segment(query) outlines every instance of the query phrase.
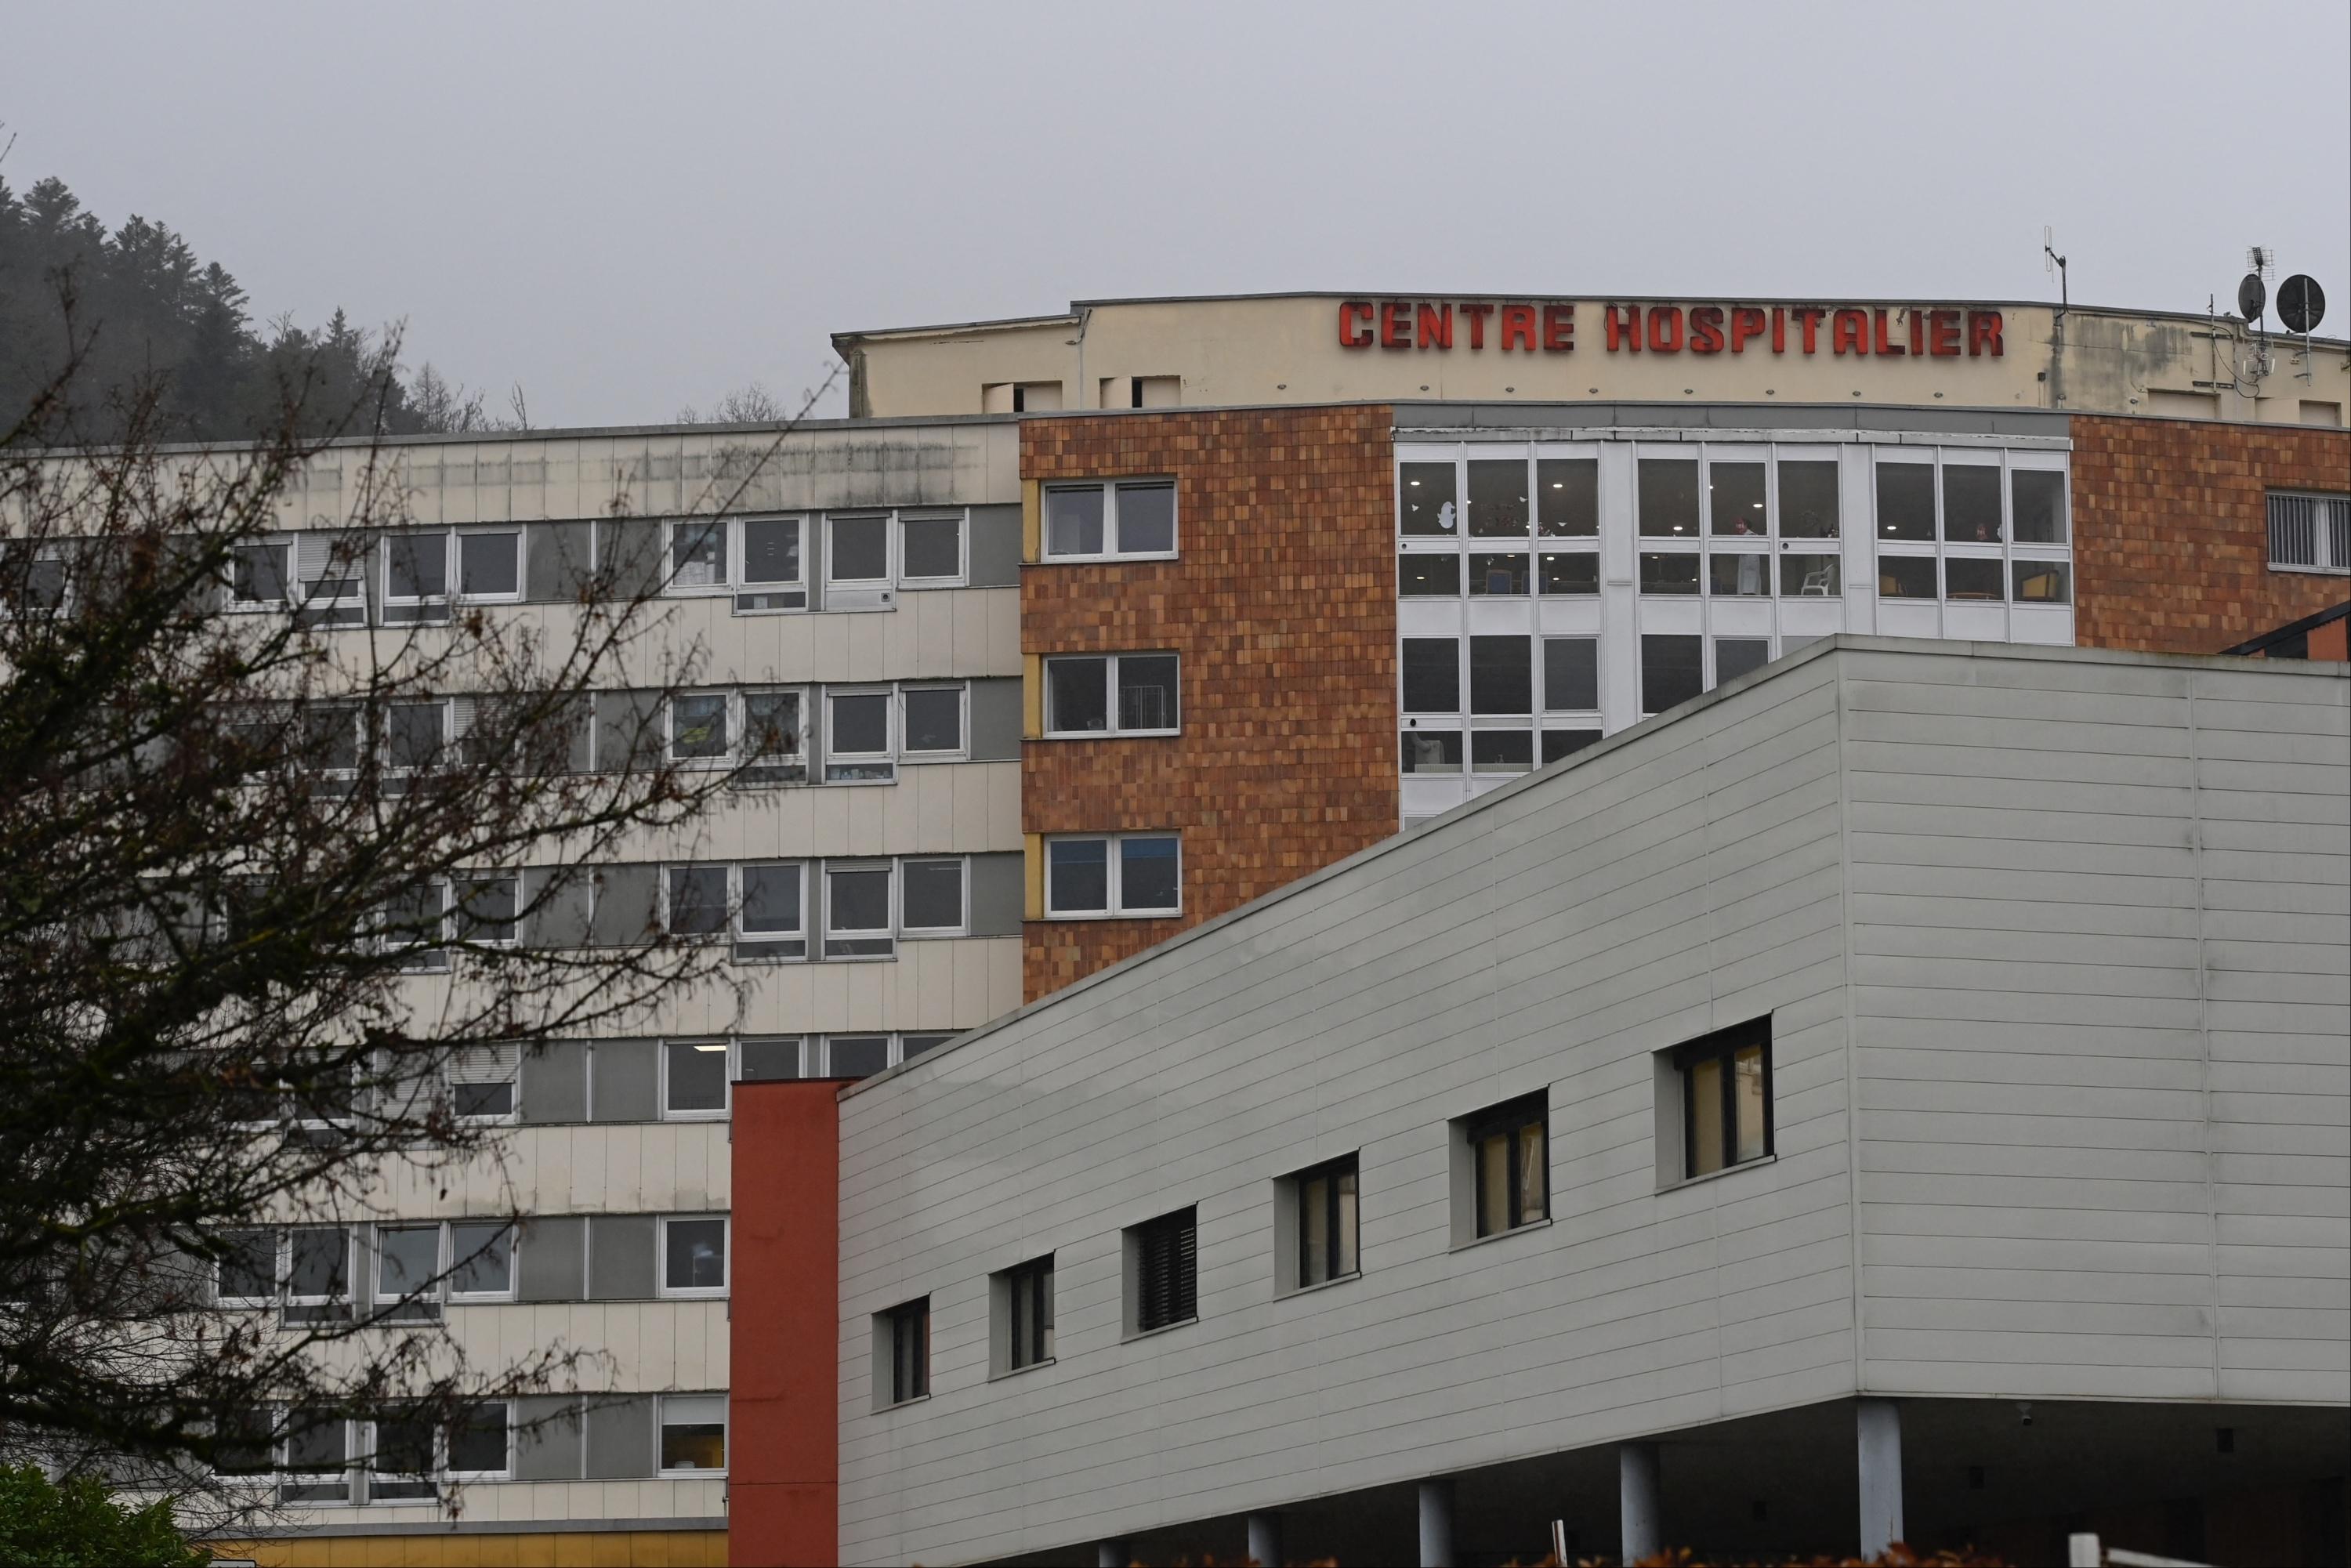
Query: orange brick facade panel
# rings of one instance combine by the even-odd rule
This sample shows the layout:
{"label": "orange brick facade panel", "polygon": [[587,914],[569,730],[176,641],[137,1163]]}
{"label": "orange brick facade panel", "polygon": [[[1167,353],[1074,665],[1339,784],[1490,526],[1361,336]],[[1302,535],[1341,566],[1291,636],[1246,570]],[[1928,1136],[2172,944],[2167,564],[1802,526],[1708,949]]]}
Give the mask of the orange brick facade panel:
{"label": "orange brick facade panel", "polygon": [[1023,747],[1023,831],[1033,834],[1175,828],[1182,832],[1182,916],[1165,920],[1028,921],[1024,939],[1024,995],[1038,998],[1393,834],[1399,827],[1392,413],[1385,406],[1065,417],[1023,422],[1021,476],[1033,480],[1174,476],[1177,485],[1177,559],[1023,568],[1022,644],[1025,654],[1174,651],[1180,655],[1180,736],[1162,738],[1028,741]]}
{"label": "orange brick facade panel", "polygon": [[2210,654],[2351,598],[2351,585],[2342,577],[2272,570],[2268,564],[2265,492],[2272,488],[2342,492],[2351,488],[2351,432],[2156,419],[2075,417],[2072,420],[2077,642],[2083,646]]}

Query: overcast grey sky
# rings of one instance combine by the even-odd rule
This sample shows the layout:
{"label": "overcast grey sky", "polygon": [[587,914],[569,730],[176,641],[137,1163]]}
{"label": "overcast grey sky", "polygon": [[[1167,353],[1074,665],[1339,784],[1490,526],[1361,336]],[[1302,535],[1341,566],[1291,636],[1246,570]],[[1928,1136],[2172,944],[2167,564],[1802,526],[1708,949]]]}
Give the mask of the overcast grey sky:
{"label": "overcast grey sky", "polygon": [[169,224],[240,277],[260,313],[408,322],[408,360],[491,388],[519,379],[540,424],[654,421],[753,379],[795,392],[829,366],[831,330],[1050,312],[1074,298],[1322,288],[1395,291],[2053,298],[2038,246],[2052,224],[2081,301],[2187,310],[2231,295],[2252,243],[2326,287],[2332,333],[2351,323],[2351,7],[2314,4],[1629,5],[1616,7],[1113,5],[136,5],[15,3],[0,62],[0,118],[19,140],[0,171],[16,188],[56,173],[110,225],[135,213]]}

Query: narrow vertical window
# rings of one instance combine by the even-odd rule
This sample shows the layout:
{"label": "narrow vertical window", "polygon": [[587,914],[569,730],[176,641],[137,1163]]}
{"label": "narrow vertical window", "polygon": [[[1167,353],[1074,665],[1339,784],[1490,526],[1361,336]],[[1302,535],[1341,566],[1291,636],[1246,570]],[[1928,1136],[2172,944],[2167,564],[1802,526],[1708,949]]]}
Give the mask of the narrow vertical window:
{"label": "narrow vertical window", "polygon": [[1548,1218],[1547,1096],[1535,1093],[1468,1118],[1462,1125],[1470,1162],[1475,1236],[1481,1238],[1499,1234]]}
{"label": "narrow vertical window", "polygon": [[1357,1227],[1359,1175],[1357,1156],[1351,1155],[1303,1172],[1293,1179],[1299,1249],[1297,1281],[1302,1288],[1352,1276],[1359,1271]]}
{"label": "narrow vertical window", "polygon": [[1770,1022],[1766,1019],[1718,1032],[1680,1047],[1672,1054],[1682,1101],[1684,1176],[1695,1177],[1763,1158],[1772,1152]]}
{"label": "narrow vertical window", "polygon": [[888,1404],[901,1404],[928,1396],[930,1304],[927,1297],[892,1309],[886,1315],[889,1359]]}
{"label": "narrow vertical window", "polygon": [[1133,1228],[1129,1233],[1135,1292],[1130,1318],[1135,1333],[1149,1333],[1196,1318],[1196,1210],[1189,1207]]}
{"label": "narrow vertical window", "polygon": [[1050,1256],[1026,1262],[1004,1273],[1007,1370],[1019,1370],[1054,1360],[1053,1335],[1054,1261]]}

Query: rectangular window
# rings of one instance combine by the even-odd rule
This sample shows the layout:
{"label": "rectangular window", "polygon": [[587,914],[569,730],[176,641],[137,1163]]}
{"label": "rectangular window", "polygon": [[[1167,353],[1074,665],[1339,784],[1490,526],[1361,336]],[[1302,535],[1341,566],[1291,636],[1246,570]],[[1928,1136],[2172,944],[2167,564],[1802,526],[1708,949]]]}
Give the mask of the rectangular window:
{"label": "rectangular window", "polygon": [[266,1307],[276,1301],[279,1274],[279,1233],[267,1228],[229,1231],[222,1237],[223,1254],[216,1263],[216,1297],[220,1306],[235,1308]]}
{"label": "rectangular window", "polygon": [[966,927],[964,861],[960,858],[932,859],[907,859],[902,865],[902,925],[909,935],[928,936],[959,935]]}
{"label": "rectangular window", "polygon": [[369,1500],[373,1501],[424,1501],[436,1498],[434,1421],[422,1412],[381,1418],[372,1423],[367,1463]]}
{"label": "rectangular window", "polygon": [[889,862],[877,862],[828,863],[824,870],[825,900],[824,954],[829,958],[886,957],[895,952],[891,921],[893,868]]}
{"label": "rectangular window", "polygon": [[1457,638],[1405,637],[1401,641],[1402,702],[1405,713],[1458,714],[1461,711],[1460,643]]}
{"label": "rectangular window", "polygon": [[1637,531],[1642,537],[1696,539],[1699,531],[1698,462],[1694,458],[1643,458],[1637,459]]}
{"label": "rectangular window", "polygon": [[1995,557],[1970,559],[1953,556],[1944,562],[1946,597],[1953,601],[1998,601],[2003,599],[2005,585],[2001,561]]}
{"label": "rectangular window", "polygon": [[1461,559],[1458,553],[1405,553],[1398,557],[1398,590],[1400,597],[1458,597],[1461,591]]}
{"label": "rectangular window", "polygon": [[729,582],[728,530],[726,519],[674,519],[668,525],[669,589],[687,591],[726,589]]}
{"label": "rectangular window", "polygon": [[347,1469],[350,1462],[350,1425],[341,1416],[325,1410],[296,1409],[286,1412],[279,1462],[283,1469],[278,1488],[278,1500],[285,1503],[345,1501],[350,1496],[350,1479]]}
{"label": "rectangular window", "polygon": [[455,1221],[450,1224],[448,1291],[454,1301],[513,1299],[514,1228],[503,1221]]}
{"label": "rectangular window", "polygon": [[2015,601],[2021,604],[2065,604],[2071,601],[2071,570],[2069,562],[2019,560],[2011,562]]}
{"label": "rectangular window", "polygon": [[341,1319],[349,1314],[353,1234],[348,1227],[297,1228],[288,1233],[287,1270],[286,1320],[289,1322],[320,1322]]}
{"label": "rectangular window", "polygon": [[1997,465],[1947,463],[1942,465],[1942,538],[1949,543],[1996,544],[2001,542],[2001,471]]}
{"label": "rectangular window", "polygon": [[728,1108],[728,1047],[725,1040],[667,1041],[664,1047],[664,1105],[665,1115],[680,1119],[723,1115]]}
{"label": "rectangular window", "polygon": [[1473,730],[1470,736],[1470,765],[1472,772],[1482,774],[1522,773],[1532,769],[1533,740],[1531,731],[1513,727],[1506,730]]}
{"label": "rectangular window", "polygon": [[1539,458],[1536,463],[1537,507],[1537,533],[1544,538],[1596,538],[1598,530],[1597,458]]}
{"label": "rectangular window", "polygon": [[917,756],[935,758],[959,757],[965,752],[965,685],[960,685],[909,687],[902,691],[904,751],[910,759]]}
{"label": "rectangular window", "polygon": [[1782,459],[1777,464],[1779,490],[1779,529],[1782,538],[1832,538],[1839,537],[1839,508],[1838,464],[1834,460],[1808,460]]}
{"label": "rectangular window", "polygon": [[438,1283],[443,1269],[441,1249],[442,1227],[437,1225],[377,1228],[375,1311],[378,1315],[395,1321],[433,1319],[439,1317]]}
{"label": "rectangular window", "polygon": [[1294,1196],[1299,1250],[1297,1281],[1301,1287],[1322,1283],[1357,1274],[1359,1270],[1358,1244],[1359,1177],[1357,1155],[1351,1155],[1301,1173],[1290,1179]]}
{"label": "rectangular window", "polygon": [[1547,1097],[1540,1092],[1483,1113],[1463,1123],[1472,1170],[1475,1235],[1482,1239],[1548,1218]]}
{"label": "rectangular window", "polygon": [[1129,1313],[1133,1333],[1148,1333],[1196,1319],[1196,1210],[1188,1207],[1131,1228],[1127,1233],[1134,1294]]}
{"label": "rectangular window", "polygon": [[1525,635],[1474,635],[1470,640],[1470,712],[1481,716],[1528,716],[1534,711],[1532,668],[1532,640]]}
{"label": "rectangular window", "polygon": [[1545,551],[1539,558],[1539,589],[1541,595],[1551,597],[1596,595],[1599,591],[1598,554],[1593,550],[1579,551]]}
{"label": "rectangular window", "polygon": [[1709,591],[1716,597],[1744,597],[1769,596],[1771,587],[1771,559],[1759,549],[1736,552],[1720,549],[1710,550],[1708,559]]}
{"label": "rectangular window", "polygon": [[1721,1031],[1676,1049],[1672,1061],[1680,1084],[1685,1176],[1693,1177],[1768,1156],[1771,1152],[1772,1124],[1770,1075],[1770,1022],[1766,1019]]}
{"label": "rectangular window", "polygon": [[1789,555],[1780,557],[1780,594],[1788,597],[1837,597],[1841,594],[1840,579],[1841,559],[1835,555]]}
{"label": "rectangular window", "polygon": [[1456,465],[1449,462],[1406,462],[1400,465],[1399,499],[1401,533],[1407,537],[1458,537]]}
{"label": "rectangular window", "polygon": [[1002,1278],[1008,1371],[1047,1364],[1054,1359],[1054,1263],[1050,1255],[1005,1271]]}
{"label": "rectangular window", "polygon": [[1045,492],[1045,553],[1049,559],[1103,559],[1172,556],[1176,549],[1176,497],[1173,480],[1135,480],[1107,483],[1049,485]]}
{"label": "rectangular window", "polygon": [[751,691],[742,695],[742,767],[735,780],[736,785],[748,787],[807,782],[807,765],[805,725],[806,695],[800,690]]}
{"label": "rectangular window", "polygon": [[1702,644],[1699,636],[1680,634],[1644,634],[1641,638],[1641,706],[1644,715],[1662,712],[1699,695],[1703,687]]}
{"label": "rectangular window", "polygon": [[383,757],[386,767],[399,772],[423,771],[437,765],[444,758],[449,740],[447,733],[451,705],[442,701],[392,702],[382,710]]}
{"label": "rectangular window", "polygon": [[1529,592],[1530,560],[1523,553],[1481,553],[1469,556],[1468,582],[1471,596],[1524,596]]}
{"label": "rectangular window", "polygon": [[[801,517],[747,517],[738,524],[742,559],[741,581],[745,590],[772,591],[803,587]],[[802,596],[796,604],[767,603],[739,606],[745,608],[786,608],[806,603]]]}
{"label": "rectangular window", "polygon": [[923,1398],[929,1394],[930,1304],[927,1297],[893,1308],[886,1315],[890,1360],[889,1403],[894,1406]]}
{"label": "rectangular window", "polygon": [[1716,668],[1716,685],[1722,685],[1761,668],[1770,661],[1770,641],[1765,638],[1716,638],[1715,643]]}
{"label": "rectangular window", "polygon": [[1401,734],[1401,771],[1406,774],[1426,773],[1460,773],[1463,760],[1461,733],[1458,730],[1428,730],[1409,727]]}
{"label": "rectangular window", "polygon": [[2269,561],[2273,567],[2351,573],[2351,497],[2273,492],[2266,497]]}
{"label": "rectangular window", "polygon": [[458,585],[460,595],[470,600],[517,601],[521,593],[523,534],[515,528],[491,531],[463,531],[457,536]]}
{"label": "rectangular window", "polygon": [[1642,552],[1638,558],[1638,590],[1642,594],[1687,596],[1699,593],[1700,559],[1694,553]]}
{"label": "rectangular window", "polygon": [[739,1080],[745,1082],[774,1082],[797,1081],[803,1076],[801,1041],[796,1037],[742,1040],[737,1048]]}
{"label": "rectangular window", "polygon": [[911,1061],[955,1039],[954,1032],[920,1032],[901,1035],[901,1061]]}
{"label": "rectangular window", "polygon": [[1931,464],[1884,462],[1876,465],[1876,504],[1879,538],[1931,542],[1936,538],[1934,467]]}
{"label": "rectangular window", "polygon": [[1468,496],[1467,537],[1485,538],[1524,538],[1529,531],[1528,464],[1521,458],[1510,460],[1473,459],[1467,464]]}
{"label": "rectangular window", "polygon": [[1541,734],[1541,761],[1546,765],[1558,761],[1598,741],[1603,737],[1598,729],[1545,729]]}
{"label": "rectangular window", "polygon": [[738,961],[800,958],[806,956],[803,866],[794,862],[744,864],[738,871],[742,891],[738,907],[736,957]]}
{"label": "rectangular window", "polygon": [[890,1037],[885,1035],[829,1037],[824,1043],[826,1061],[824,1076],[838,1078],[862,1078],[883,1071],[889,1066]]}
{"label": "rectangular window", "polygon": [[2024,545],[2064,545],[2069,537],[2064,474],[2058,470],[2016,469],[2010,474],[2013,542]]}
{"label": "rectangular window", "polygon": [[451,884],[452,906],[451,917],[456,940],[477,946],[512,946],[518,936],[519,879],[512,875],[461,877]]}
{"label": "rectangular window", "polygon": [[1180,911],[1180,838],[1176,834],[1136,833],[1117,835],[1056,838],[1046,841],[1047,914],[1053,918],[1166,915]]}
{"label": "rectangular window", "polygon": [[699,764],[723,764],[731,758],[729,697],[724,693],[701,693],[674,695],[668,704],[668,753],[673,761]]}
{"label": "rectangular window", "polygon": [[893,736],[894,699],[889,689],[844,691],[827,689],[826,782],[890,782],[895,779],[895,751]]}
{"label": "rectangular window", "polygon": [[291,572],[291,541],[269,541],[236,545],[231,555],[230,587],[232,607],[238,609],[278,608],[286,605]]}
{"label": "rectangular window", "polygon": [[1593,638],[1546,637],[1543,641],[1545,711],[1591,711],[1598,709],[1598,641]]}
{"label": "rectangular window", "polygon": [[1708,465],[1709,531],[1714,537],[1761,539],[1769,533],[1765,501],[1766,466],[1760,461],[1717,461]]}
{"label": "rectangular window", "polygon": [[1178,728],[1178,657],[1175,654],[1136,654],[1056,657],[1046,661],[1046,730],[1049,737],[1101,734],[1172,734]]}
{"label": "rectangular window", "polygon": [[664,928],[673,935],[685,936],[714,936],[725,934],[728,924],[728,867],[722,864],[666,867],[663,883]]}
{"label": "rectangular window", "polygon": [[962,515],[904,517],[900,522],[902,577],[908,581],[944,583],[960,581],[965,576],[963,548],[964,529]]}
{"label": "rectangular window", "polygon": [[723,1294],[727,1285],[727,1221],[726,1218],[664,1218],[660,1221],[662,1235],[662,1294],[665,1296],[706,1297]]}
{"label": "rectangular window", "polygon": [[827,516],[828,547],[825,560],[827,583],[848,586],[884,585],[891,580],[888,515]]}
{"label": "rectangular window", "polygon": [[453,1475],[471,1479],[502,1479],[511,1474],[512,1422],[510,1406],[503,1400],[463,1406],[455,1412],[449,1432],[448,1469]]}
{"label": "rectangular window", "polygon": [[659,1469],[663,1474],[704,1474],[724,1471],[727,1466],[728,1399],[722,1394],[702,1395],[663,1395],[660,1399],[660,1442]]}
{"label": "rectangular window", "polygon": [[1914,599],[1933,600],[1938,596],[1937,562],[1933,555],[1906,556],[1881,552],[1878,557],[1879,591],[1881,599]]}
{"label": "rectangular window", "polygon": [[411,604],[443,601],[448,597],[451,535],[446,529],[402,531],[385,536],[383,547],[385,596],[387,602]]}

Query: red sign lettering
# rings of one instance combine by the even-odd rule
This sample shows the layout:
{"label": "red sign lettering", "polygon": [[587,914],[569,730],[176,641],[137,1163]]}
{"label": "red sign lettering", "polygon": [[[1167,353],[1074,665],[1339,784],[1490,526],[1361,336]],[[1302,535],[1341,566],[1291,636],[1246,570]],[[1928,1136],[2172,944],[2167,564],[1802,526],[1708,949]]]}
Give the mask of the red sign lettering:
{"label": "red sign lettering", "polygon": [[1542,347],[1546,352],[1572,351],[1573,348],[1574,306],[1552,304],[1542,307]]}
{"label": "red sign lettering", "polygon": [[1434,305],[1423,303],[1417,308],[1418,347],[1450,350],[1453,340],[1453,316],[1451,304]]}
{"label": "red sign lettering", "polygon": [[1630,351],[1638,352],[1641,347],[1641,322],[1639,308],[1623,308],[1609,306],[1604,308],[1606,348],[1609,352],[1619,352],[1620,343]]}
{"label": "red sign lettering", "polygon": [[[1767,334],[1773,354],[1790,352],[1790,322],[1797,327],[1798,351],[1808,357],[1823,352],[1821,327],[1829,326],[1827,351],[1837,356],[1946,357],[1968,356],[2001,358],[2004,352],[2002,313],[1997,310],[1917,307],[1844,307],[1653,304],[1646,306],[1604,306],[1604,350],[1611,353],[1740,353]],[[1338,340],[1343,349],[1454,350],[1456,319],[1468,323],[1467,349],[1475,353],[1486,350],[1488,319],[1497,321],[1496,347],[1502,351],[1573,352],[1576,307],[1573,303],[1347,299],[1337,306]],[[1907,334],[1893,320],[1897,308],[1907,322]]]}
{"label": "red sign lettering", "polygon": [[1516,345],[1532,353],[1536,345],[1536,314],[1532,306],[1520,304],[1503,305],[1500,315],[1500,346],[1505,351]]}
{"label": "red sign lettering", "polygon": [[1689,312],[1690,334],[1690,350],[1695,353],[1718,353],[1723,347],[1721,329],[1723,311],[1717,307],[1695,307]]}
{"label": "red sign lettering", "polygon": [[[1374,340],[1372,327],[1374,308],[1367,301],[1351,300],[1342,302],[1339,308],[1339,340],[1342,347],[1351,349],[1370,347]],[[1356,336],[1356,323],[1360,317],[1361,337]]]}

